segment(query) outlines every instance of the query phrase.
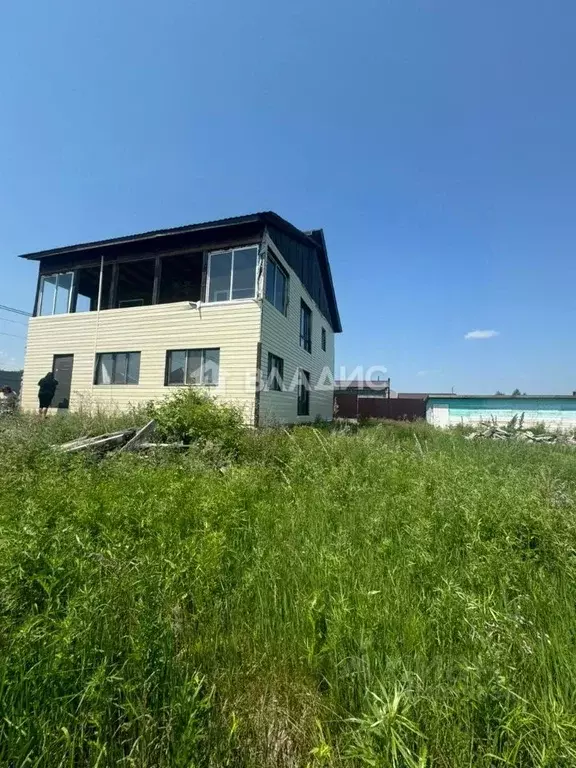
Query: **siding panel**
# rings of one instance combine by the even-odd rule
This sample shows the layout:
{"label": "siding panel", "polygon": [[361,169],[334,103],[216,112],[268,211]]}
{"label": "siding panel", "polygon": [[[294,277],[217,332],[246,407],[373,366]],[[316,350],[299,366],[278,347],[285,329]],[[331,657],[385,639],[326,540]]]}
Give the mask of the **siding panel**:
{"label": "siding panel", "polygon": [[505,425],[515,416],[519,418],[524,415],[523,423],[526,428],[542,423],[552,429],[576,429],[576,398],[570,397],[563,398],[559,397],[548,398],[544,397],[508,398],[455,398],[430,398],[427,402],[427,421],[438,426],[454,426],[464,424],[477,424],[483,421],[495,421],[499,424]]}
{"label": "siding panel", "polygon": [[[191,309],[187,302],[36,318],[30,319],[21,405],[27,410],[37,408],[37,382],[52,366],[52,359],[54,354],[74,354],[71,408],[94,404],[107,407],[123,407],[166,396],[173,388],[164,386],[166,351],[170,349],[220,347],[220,381],[218,386],[210,389],[212,393],[243,408],[248,422],[253,419],[255,397],[250,382],[254,380],[261,319],[259,301],[204,306],[199,309]],[[140,380],[138,385],[93,385],[95,354],[99,352],[116,352],[121,351],[141,351]]]}
{"label": "siding panel", "polygon": [[[333,413],[334,334],[330,325],[293,270],[277,249],[272,250],[289,275],[289,298],[286,317],[267,301],[263,300],[262,313],[262,373],[267,376],[268,352],[284,359],[284,379],[286,391],[262,391],[260,395],[260,423],[299,423],[310,422],[317,418],[331,421]],[[310,372],[312,388],[310,395],[310,412],[309,417],[297,415],[297,393],[295,385],[298,366]],[[300,304],[302,298],[312,310],[312,353],[306,352],[300,345]],[[323,372],[328,374],[328,388],[325,392],[313,388],[321,380]],[[321,349],[321,327],[326,329],[326,352]]]}

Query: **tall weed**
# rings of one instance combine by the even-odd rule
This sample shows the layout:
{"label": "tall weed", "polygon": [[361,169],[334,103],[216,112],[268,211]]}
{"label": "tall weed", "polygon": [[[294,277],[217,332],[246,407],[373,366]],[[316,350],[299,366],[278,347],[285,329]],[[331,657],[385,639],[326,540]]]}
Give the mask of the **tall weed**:
{"label": "tall weed", "polygon": [[576,765],[576,466],[573,452],[562,447],[467,441],[458,434],[438,432],[424,425],[373,425],[357,431],[309,427],[261,432],[247,431],[228,414],[215,416],[219,436],[187,416],[190,402],[182,400],[183,420],[159,411],[165,434],[221,443],[225,461],[195,449],[159,462],[123,454],[99,458],[58,456],[49,447],[60,440],[142,423],[143,415],[38,420],[18,418],[0,426],[0,765],[63,766],[295,766],[376,766],[398,768],[511,765],[562,768]]}

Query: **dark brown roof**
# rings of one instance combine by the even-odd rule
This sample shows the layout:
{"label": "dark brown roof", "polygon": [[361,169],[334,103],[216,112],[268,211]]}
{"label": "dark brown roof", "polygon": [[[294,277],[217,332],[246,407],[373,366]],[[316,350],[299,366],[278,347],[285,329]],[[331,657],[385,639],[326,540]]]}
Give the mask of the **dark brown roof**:
{"label": "dark brown roof", "polygon": [[388,389],[390,384],[390,379],[385,380],[336,380],[334,383],[335,389],[341,390],[350,389],[354,390],[357,389],[371,389],[375,390]]}
{"label": "dark brown roof", "polygon": [[[177,234],[183,234],[201,230],[216,229],[224,227],[256,222],[266,215],[264,212],[242,216],[234,217],[171,228],[148,231],[119,237],[76,244],[23,254],[19,257],[31,260],[39,260],[48,256],[68,254],[77,251],[83,251],[137,241],[141,241],[159,238]],[[306,237],[301,231],[300,235]],[[291,229],[297,229],[290,225]]]}
{"label": "dark brown roof", "polygon": [[425,399],[428,397],[444,397],[453,396],[453,393],[430,393],[408,392],[398,392],[397,395],[398,398],[407,399]]}

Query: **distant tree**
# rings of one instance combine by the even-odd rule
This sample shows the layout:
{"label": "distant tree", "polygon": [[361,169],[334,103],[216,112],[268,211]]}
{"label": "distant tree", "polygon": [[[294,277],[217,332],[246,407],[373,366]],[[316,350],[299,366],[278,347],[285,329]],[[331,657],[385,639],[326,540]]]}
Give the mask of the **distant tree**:
{"label": "distant tree", "polygon": [[495,395],[500,396],[505,395],[505,393],[499,390],[497,390],[495,394]]}
{"label": "distant tree", "polygon": [[520,390],[521,389],[516,388],[512,393],[511,395],[512,397],[516,397],[524,395],[524,396],[526,395],[525,391],[523,394]]}

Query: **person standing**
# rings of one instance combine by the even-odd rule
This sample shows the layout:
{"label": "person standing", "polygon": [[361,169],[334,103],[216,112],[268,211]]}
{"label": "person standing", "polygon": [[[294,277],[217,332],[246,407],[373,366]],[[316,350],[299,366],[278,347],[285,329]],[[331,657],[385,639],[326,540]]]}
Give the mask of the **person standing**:
{"label": "person standing", "polygon": [[53,400],[58,383],[54,376],[53,372],[49,372],[38,382],[39,390],[38,394],[39,404],[39,415],[46,417]]}

